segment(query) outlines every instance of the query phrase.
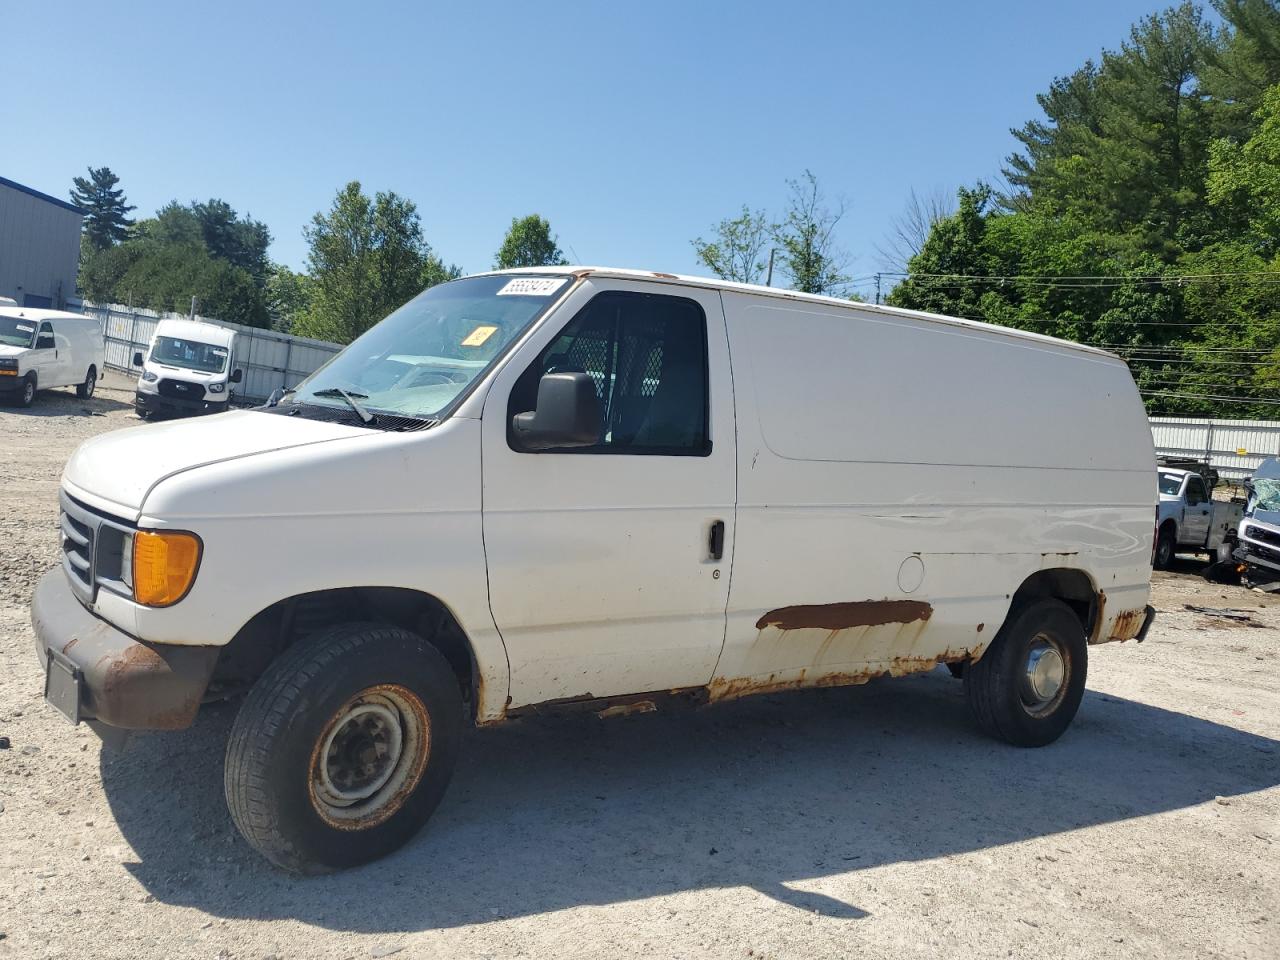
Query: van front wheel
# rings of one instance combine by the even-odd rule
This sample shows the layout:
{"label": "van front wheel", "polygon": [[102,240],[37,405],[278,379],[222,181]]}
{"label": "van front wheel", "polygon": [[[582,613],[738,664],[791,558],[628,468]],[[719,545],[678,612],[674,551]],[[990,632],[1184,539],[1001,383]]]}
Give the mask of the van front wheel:
{"label": "van front wheel", "polygon": [[1069,607],[1056,599],[1041,599],[1013,612],[979,660],[969,664],[964,676],[968,701],[979,724],[988,734],[1018,746],[1041,746],[1051,743],[1062,734],[1075,716],[1083,696],[1087,669],[1087,643],[1081,623]]}
{"label": "van front wheel", "polygon": [[383,857],[406,843],[425,823],[442,798],[456,761],[463,717],[461,695],[456,677],[439,651],[422,637],[402,629],[381,624],[353,623],[325,629],[288,649],[255,684],[238,714],[229,739],[225,769],[225,792],[232,819],[246,840],[275,865],[297,872],[315,873],[357,865]]}
{"label": "van front wheel", "polygon": [[25,408],[30,407],[34,401],[37,389],[37,382],[35,373],[28,373],[24,379],[18,398],[18,406]]}

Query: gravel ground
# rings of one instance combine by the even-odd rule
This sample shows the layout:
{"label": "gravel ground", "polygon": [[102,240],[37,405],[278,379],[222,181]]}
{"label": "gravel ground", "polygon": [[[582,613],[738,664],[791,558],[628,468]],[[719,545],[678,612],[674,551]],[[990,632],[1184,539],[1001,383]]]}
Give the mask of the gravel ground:
{"label": "gravel ground", "polygon": [[[0,409],[0,731],[10,742],[0,759],[0,957],[241,958],[652,956],[665,957],[1280,957],[1280,598],[1205,583],[1191,560],[1155,581],[1154,602],[1161,612],[1147,642],[1093,648],[1089,691],[1075,724],[1058,743],[1042,750],[1017,750],[983,738],[968,721],[961,687],[944,672],[856,688],[761,698],[685,715],[534,720],[469,734],[454,784],[430,826],[404,850],[381,863],[337,876],[300,879],[270,869],[235,834],[221,799],[222,749],[235,706],[208,709],[187,733],[138,736],[125,753],[110,753],[85,727],[73,728],[43,704],[26,607],[35,578],[56,560],[56,483],[75,444],[96,433],[133,424],[131,383],[113,376],[90,402],[51,390],[30,410]],[[1249,609],[1253,622],[1243,625],[1188,612],[1185,604]]]}

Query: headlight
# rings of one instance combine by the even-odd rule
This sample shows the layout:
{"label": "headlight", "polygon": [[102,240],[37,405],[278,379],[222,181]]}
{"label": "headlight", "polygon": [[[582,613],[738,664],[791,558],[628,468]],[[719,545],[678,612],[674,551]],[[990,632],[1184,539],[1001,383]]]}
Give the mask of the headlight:
{"label": "headlight", "polygon": [[151,371],[147,371],[142,374],[141,379],[146,382],[154,382],[159,379],[158,375]]}
{"label": "headlight", "polygon": [[148,606],[162,607],[174,604],[185,596],[194,580],[201,554],[201,541],[192,533],[176,531],[140,531],[132,539],[132,575],[134,600]]}
{"label": "headlight", "polygon": [[213,383],[208,385],[208,389],[210,393],[219,394],[224,392],[226,388],[225,383]]}

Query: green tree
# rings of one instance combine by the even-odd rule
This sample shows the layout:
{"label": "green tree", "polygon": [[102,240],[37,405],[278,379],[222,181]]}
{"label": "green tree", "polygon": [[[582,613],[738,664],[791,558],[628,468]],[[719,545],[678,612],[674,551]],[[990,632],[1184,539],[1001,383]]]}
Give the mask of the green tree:
{"label": "green tree", "polygon": [[106,166],[99,168],[88,167],[89,178],[75,177],[70,195],[73,204],[84,211],[83,229],[93,249],[102,250],[124,239],[133,223],[126,215],[137,207],[126,204],[123,190],[115,188],[120,179]]}
{"label": "green tree", "polygon": [[1211,204],[1224,210],[1238,231],[1235,235],[1269,258],[1280,252],[1280,86],[1274,86],[1265,93],[1260,106],[1254,115],[1256,126],[1251,137],[1241,145],[1224,138],[1216,141],[1211,145],[1208,182],[1208,198]]}
{"label": "green tree", "polygon": [[495,269],[507,269],[525,267],[566,265],[567,261],[557,243],[557,238],[552,236],[549,222],[538,214],[532,214],[523,218],[513,218],[511,225],[496,256]]}
{"label": "green tree", "polygon": [[834,208],[828,207],[815,175],[807,169],[800,180],[788,181],[789,201],[783,220],[774,227],[774,238],[783,250],[782,263],[791,280],[793,289],[803,292],[819,294],[838,294],[850,281],[844,273],[846,257],[835,244],[834,231],[846,212],[843,202]]}
{"label": "green tree", "polygon": [[709,241],[699,237],[691,242],[698,260],[721,279],[745,283],[758,283],[765,277],[766,263],[763,254],[774,230],[763,210],[752,211],[745,204],[739,217],[723,220],[715,227],[713,239]]}
{"label": "green tree", "polygon": [[265,284],[270,268],[267,252],[272,237],[266,225],[249,217],[241,218],[229,204],[219,198],[203,202],[193,202],[185,205],[172,201],[158,211],[155,219],[139,222],[137,232],[166,244],[202,244],[210,255],[247,271],[261,284]]}
{"label": "green tree", "polygon": [[292,332],[294,321],[310,307],[311,295],[311,279],[307,274],[295,272],[281,264],[271,264],[265,286],[266,305],[272,328],[284,332]]}
{"label": "green tree", "polygon": [[426,283],[437,282],[457,272],[436,260],[424,239],[415,204],[391,192],[380,192],[370,199],[356,180],[339,190],[329,211],[316,214],[304,232],[311,249],[308,258],[311,294],[309,305],[293,322],[294,333],[346,344],[418,293]]}

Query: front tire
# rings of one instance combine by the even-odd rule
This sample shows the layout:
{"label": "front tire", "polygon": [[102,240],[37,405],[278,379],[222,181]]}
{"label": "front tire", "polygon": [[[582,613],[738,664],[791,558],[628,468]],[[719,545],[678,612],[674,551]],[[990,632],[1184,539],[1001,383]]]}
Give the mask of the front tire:
{"label": "front tire", "polygon": [[29,408],[34,401],[37,389],[37,382],[35,373],[28,373],[24,379],[23,385],[18,398],[18,405],[23,408]]}
{"label": "front tire", "polygon": [[1056,599],[1042,599],[1013,611],[981,658],[969,664],[964,676],[968,702],[979,725],[986,733],[1015,745],[1029,747],[1046,745],[1058,739],[1073,719],[1083,698],[1087,669],[1087,643],[1081,623],[1069,607]]}
{"label": "front tire", "polygon": [[382,624],[350,623],[327,628],[286,650],[254,685],[236,719],[227,745],[225,792],[232,819],[246,840],[273,864],[294,872],[315,873],[358,865],[383,857],[403,845],[423,826],[441,800],[456,763],[464,711],[457,679],[440,652],[420,635]]}
{"label": "front tire", "polygon": [[96,367],[91,365],[87,372],[85,382],[76,386],[76,390],[77,396],[83,399],[87,399],[92,397],[96,388],[97,374]]}

